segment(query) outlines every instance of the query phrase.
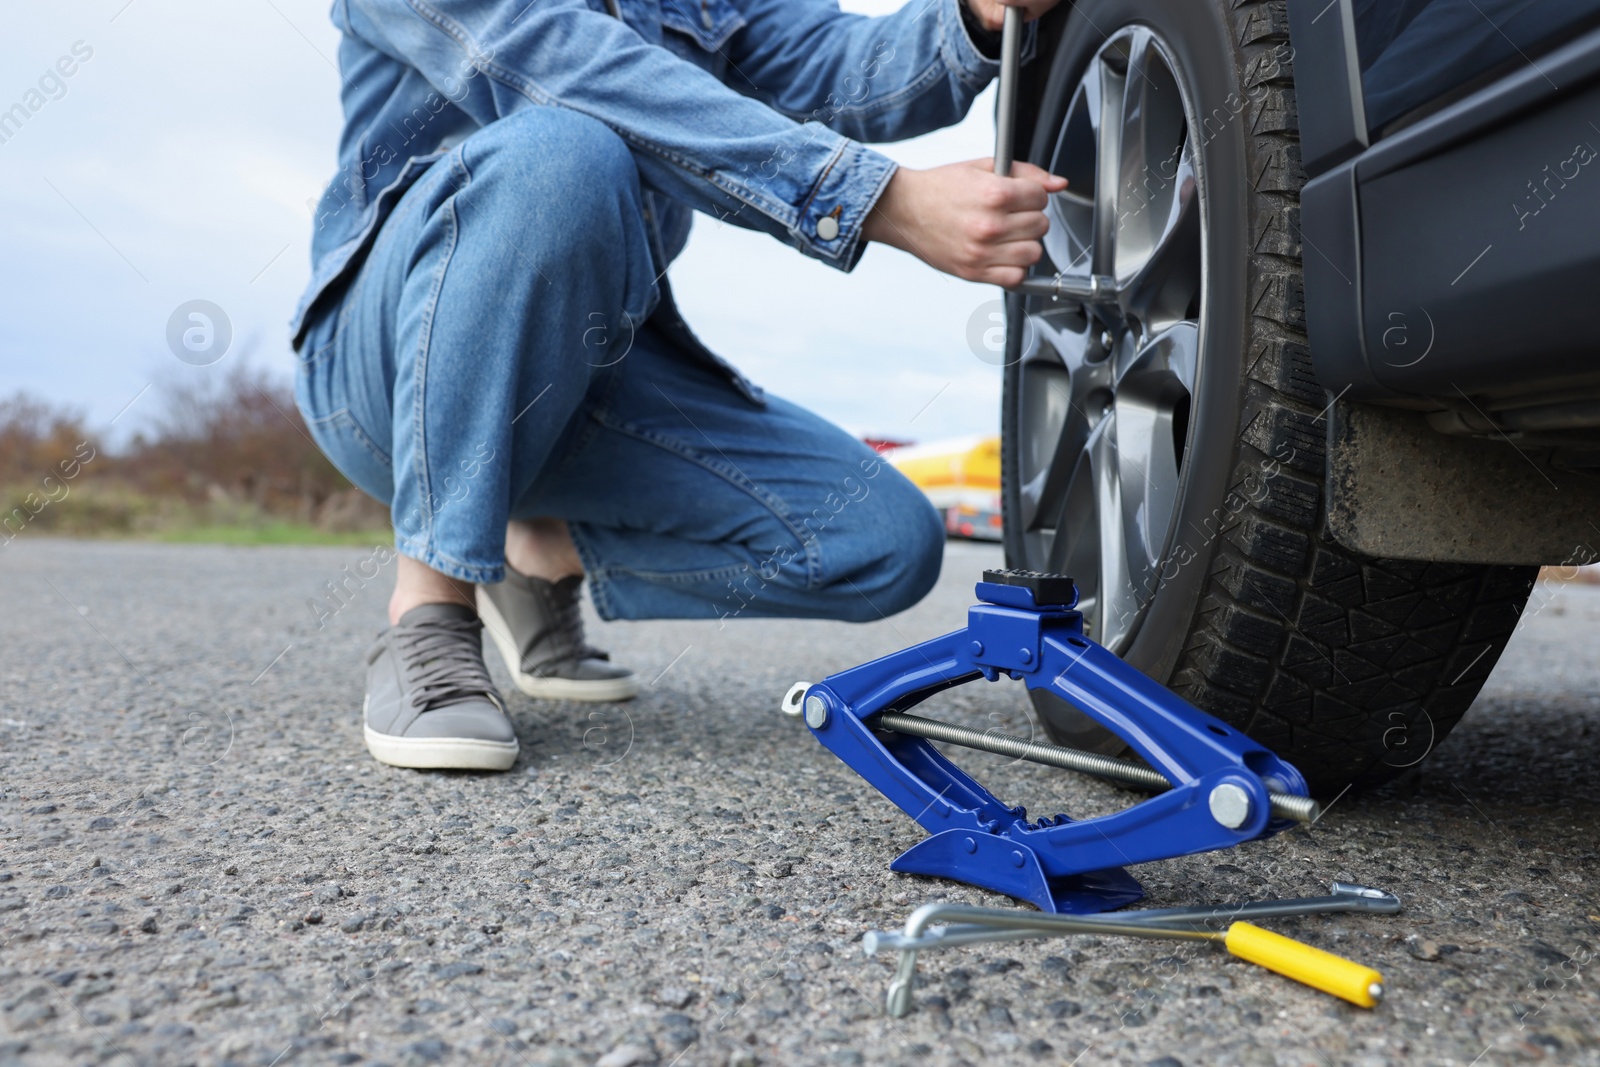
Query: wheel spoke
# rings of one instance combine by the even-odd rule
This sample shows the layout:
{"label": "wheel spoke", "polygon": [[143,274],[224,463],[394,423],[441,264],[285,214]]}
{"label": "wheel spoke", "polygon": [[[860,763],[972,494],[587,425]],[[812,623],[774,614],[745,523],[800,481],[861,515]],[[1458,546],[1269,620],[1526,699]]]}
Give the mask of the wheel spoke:
{"label": "wheel spoke", "polygon": [[1021,417],[1029,420],[1029,433],[1020,443],[1018,459],[1022,465],[1020,483],[1021,523],[1024,530],[1036,530],[1042,520],[1053,520],[1059,510],[1060,474],[1053,476],[1063,455],[1073,452],[1072,440],[1082,435],[1067,425],[1071,415],[1068,397],[1067,377],[1058,364],[1038,360],[1021,366],[1023,390],[1018,396],[1023,407]]}
{"label": "wheel spoke", "polygon": [[1030,532],[1055,521],[1074,466],[1091,429],[1079,392],[1090,384],[1091,379],[1109,380],[1109,368],[1087,366],[1087,350],[1091,342],[1083,325],[1076,332],[1051,316],[1034,316],[1034,329],[1029,332],[1038,339],[1017,370],[1023,377],[1018,395],[1023,408],[1019,414],[1028,430],[1019,447],[1021,515],[1022,528]]}
{"label": "wheel spoke", "polygon": [[1190,323],[1168,330],[1133,355],[1119,377],[1115,402],[1120,466],[1123,540],[1132,591],[1142,604],[1152,596],[1177,501],[1180,464],[1187,421],[1178,417],[1186,408],[1193,384],[1199,331]]}
{"label": "wheel spoke", "polygon": [[1049,572],[1073,575],[1078,587],[1080,609],[1092,636],[1098,637],[1101,581],[1100,519],[1093,451],[1085,447],[1077,456],[1055,525],[1055,533],[1044,569]]}
{"label": "wheel spoke", "polygon": [[1116,193],[1116,245],[1111,272],[1120,280],[1129,279],[1145,265],[1166,231],[1176,190],[1175,182],[1183,154],[1186,122],[1181,93],[1153,35],[1143,29],[1130,34],[1127,72],[1119,121]]}
{"label": "wheel spoke", "polygon": [[1116,363],[1111,372],[1118,398],[1124,395],[1145,398],[1147,402],[1157,402],[1157,394],[1165,394],[1174,383],[1184,393],[1192,393],[1195,388],[1199,340],[1198,325],[1187,320],[1159,333],[1127,358]]}
{"label": "wheel spoke", "polygon": [[1066,274],[1087,274],[1090,268],[1090,252],[1094,246],[1098,132],[1101,124],[1101,93],[1098,75],[1092,66],[1091,76],[1082,80],[1076,89],[1050,160],[1049,171],[1068,180],[1068,188],[1061,193],[1052,195],[1046,210],[1050,226],[1043,243],[1052,268]]}
{"label": "wheel spoke", "polygon": [[1124,468],[1127,461],[1118,443],[1121,427],[1114,407],[1100,426],[1104,428],[1089,449],[1094,458],[1097,503],[1100,528],[1100,624],[1095,639],[1113,651],[1120,651],[1137,622],[1139,605],[1134,593],[1125,533]]}
{"label": "wheel spoke", "polygon": [[1096,79],[1098,102],[1096,121],[1093,246],[1090,259],[1094,274],[1110,274],[1114,268],[1117,243],[1119,176],[1123,127],[1122,114],[1126,75],[1111,64],[1117,53],[1108,49],[1093,64],[1086,78]]}
{"label": "wheel spoke", "polygon": [[1090,360],[1099,357],[1098,337],[1093,336],[1099,327],[1076,306],[1060,309],[1046,309],[1030,315],[1030,333],[1038,339],[1035,349],[1039,357],[1058,361],[1069,375],[1078,374]]}
{"label": "wheel spoke", "polygon": [[1080,597],[1079,610],[1083,612],[1090,635],[1116,652],[1136,624],[1140,605],[1133,597],[1121,536],[1122,492],[1116,441],[1116,414],[1110,411],[1094,427],[1075,461],[1056,525],[1056,532],[1046,567],[1053,572],[1072,574],[1078,582]]}
{"label": "wheel spoke", "polygon": [[1121,304],[1125,313],[1143,325],[1146,331],[1153,334],[1192,317],[1201,286],[1200,269],[1200,222],[1192,151],[1186,143],[1171,186],[1172,198],[1159,209],[1160,219],[1155,219],[1157,205],[1151,204],[1152,230],[1158,229],[1141,264],[1119,284]]}

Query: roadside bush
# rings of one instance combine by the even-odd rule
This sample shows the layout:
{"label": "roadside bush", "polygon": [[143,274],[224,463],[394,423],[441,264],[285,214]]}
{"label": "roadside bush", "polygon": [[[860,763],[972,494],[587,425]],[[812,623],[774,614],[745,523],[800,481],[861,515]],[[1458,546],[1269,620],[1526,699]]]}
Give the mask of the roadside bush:
{"label": "roadside bush", "polygon": [[141,535],[204,527],[248,528],[287,523],[333,532],[374,531],[387,527],[387,510],[354,488],[321,454],[310,439],[288,385],[265,372],[238,365],[225,375],[170,382],[157,388],[158,413],[146,427],[113,454],[104,447],[79,410],[20,393],[0,402],[0,540],[29,528],[71,535]]}

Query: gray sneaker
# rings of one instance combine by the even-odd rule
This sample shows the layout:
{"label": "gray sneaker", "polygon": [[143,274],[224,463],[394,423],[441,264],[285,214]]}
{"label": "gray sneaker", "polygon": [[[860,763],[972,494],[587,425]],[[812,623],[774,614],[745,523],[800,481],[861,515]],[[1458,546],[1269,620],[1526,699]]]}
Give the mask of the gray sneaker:
{"label": "gray sneaker", "polygon": [[484,665],[481,640],[482,623],[468,606],[451,604],[424,604],[406,613],[397,624],[381,633],[368,658],[368,686],[364,714],[364,734],[369,751],[378,761],[394,766],[429,769],[505,770],[514,763],[520,748],[501,699]]}
{"label": "gray sneaker", "polygon": [[608,654],[586,644],[580,608],[582,576],[572,576],[553,583],[519,574],[507,567],[505,582],[477,587],[477,604],[486,630],[503,657],[517,687],[529,696],[553,700],[618,701],[635,697],[640,689],[631,670],[611,664]]}

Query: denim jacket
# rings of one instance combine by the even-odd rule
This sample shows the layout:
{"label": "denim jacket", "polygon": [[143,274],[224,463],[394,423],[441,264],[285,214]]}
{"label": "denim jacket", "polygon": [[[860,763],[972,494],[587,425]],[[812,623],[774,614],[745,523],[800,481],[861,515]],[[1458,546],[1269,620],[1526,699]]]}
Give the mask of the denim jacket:
{"label": "denim jacket", "polygon": [[967,33],[958,0],[912,0],[895,14],[873,18],[840,13],[835,0],[333,0],[332,19],[344,35],[340,50],[345,125],[339,148],[339,172],[316,206],[312,280],[290,325],[297,348],[317,300],[356,270],[394,203],[425,168],[473,131],[526,106],[571,107],[605,123],[628,143],[639,167],[661,270],[684,248],[693,209],[773,235],[802,252],[848,272],[863,253],[862,224],[895,170],[895,163],[859,143],[909,138],[957,122],[998,69]]}

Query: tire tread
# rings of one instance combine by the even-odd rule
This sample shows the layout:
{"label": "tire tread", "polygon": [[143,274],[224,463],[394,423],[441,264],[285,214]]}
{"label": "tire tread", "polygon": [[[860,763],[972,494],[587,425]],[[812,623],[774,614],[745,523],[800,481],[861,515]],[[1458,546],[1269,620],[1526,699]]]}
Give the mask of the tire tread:
{"label": "tire tread", "polygon": [[[1326,393],[1314,379],[1306,335],[1298,196],[1304,177],[1300,162],[1285,4],[1280,0],[1235,0],[1230,6],[1246,98],[1247,153],[1255,181],[1250,200],[1253,264],[1249,380],[1238,471],[1243,475],[1263,456],[1273,460],[1264,498],[1249,502],[1217,558],[1206,595],[1209,609],[1200,613],[1173,676],[1174,688],[1191,701],[1287,752],[1320,790],[1381,781],[1411,764],[1385,760],[1388,723],[1428,717],[1435,741],[1460,719],[1509,637],[1531,588],[1533,569],[1387,561],[1362,557],[1333,542],[1322,523]],[[1282,618],[1278,627],[1241,625],[1262,613]]]}

